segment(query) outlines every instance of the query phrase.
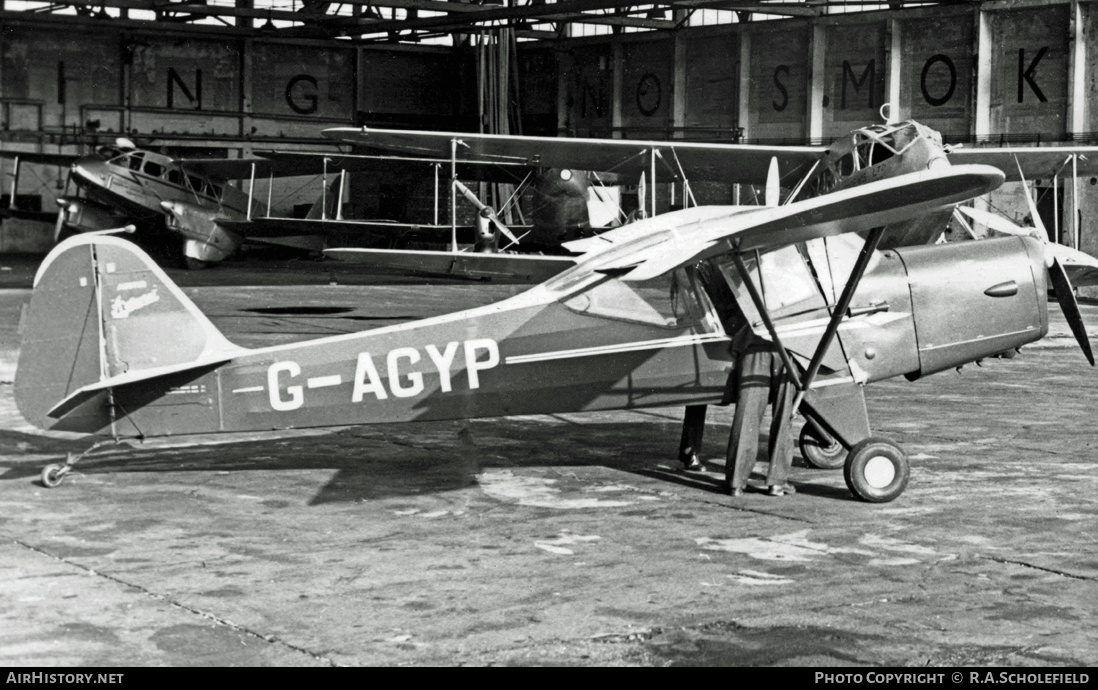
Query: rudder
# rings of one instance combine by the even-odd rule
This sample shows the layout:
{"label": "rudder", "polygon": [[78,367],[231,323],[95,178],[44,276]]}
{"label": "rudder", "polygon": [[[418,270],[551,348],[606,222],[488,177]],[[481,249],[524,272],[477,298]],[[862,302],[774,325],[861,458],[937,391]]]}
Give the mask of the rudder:
{"label": "rudder", "polygon": [[17,406],[26,419],[42,429],[55,425],[47,412],[81,388],[123,375],[137,375],[147,370],[151,377],[164,368],[205,361],[245,350],[229,343],[214,326],[151,259],[135,245],[118,237],[79,235],[59,244],[44,260],[35,278],[35,288],[22,324],[22,340],[14,387]]}

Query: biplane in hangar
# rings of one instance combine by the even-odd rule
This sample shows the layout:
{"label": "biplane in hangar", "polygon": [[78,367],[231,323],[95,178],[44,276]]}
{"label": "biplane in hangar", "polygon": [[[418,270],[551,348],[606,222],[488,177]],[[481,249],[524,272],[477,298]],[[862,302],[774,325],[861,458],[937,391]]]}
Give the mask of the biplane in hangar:
{"label": "biplane in hangar", "polygon": [[[597,183],[601,175],[615,175],[618,180],[638,180],[640,218],[657,214],[657,184],[668,184],[670,206],[698,206],[690,181],[749,185],[753,205],[771,205],[809,198],[908,173],[958,164],[987,164],[999,168],[1009,181],[1098,174],[1098,146],[975,148],[945,146],[937,132],[917,122],[909,121],[861,127],[825,146],[768,146],[667,141],[587,139],[347,128],[326,129],[325,136],[363,150],[400,157],[425,157],[436,161],[448,156],[453,170],[460,164],[502,165],[533,170],[587,170]],[[498,253],[498,244],[481,246],[471,251],[459,248],[456,240],[444,251],[343,248],[327,250],[328,256],[375,266],[439,274],[492,275],[496,266],[520,260],[530,275],[549,276],[573,264],[575,256],[600,245],[598,229],[579,231],[559,227],[538,237],[533,250],[556,246],[572,254],[571,258],[514,255],[514,250],[531,250],[511,244],[511,252]],[[934,213],[890,225],[879,243],[882,249],[939,242],[956,210],[943,207]],[[1095,263],[1089,256],[1058,246],[1063,262],[1072,267]],[[987,213],[974,218],[986,225]],[[962,217],[959,226],[972,230]]]}
{"label": "biplane in hangar", "polygon": [[[37,427],[120,438],[438,420],[714,403],[720,400],[730,368],[728,292],[759,335],[774,343],[798,392],[794,407],[811,425],[801,445],[811,462],[814,448],[839,444],[847,484],[858,499],[893,501],[907,486],[910,464],[899,446],[872,434],[864,394],[865,384],[902,375],[913,379],[1009,352],[1048,333],[1047,294],[1051,284],[1088,358],[1093,360],[1069,280],[1037,239],[1013,236],[985,241],[879,248],[891,229],[933,214],[951,213],[955,205],[995,189],[1005,177],[997,167],[943,163],[775,206],[741,207],[701,206],[668,212],[581,241],[589,245],[573,266],[523,293],[493,305],[374,330],[258,349],[245,349],[229,342],[144,252],[114,236],[75,236],[56,246],[40,267],[26,317],[14,391],[21,414]],[[43,469],[42,481],[57,485],[79,458]],[[722,290],[706,284],[702,275],[721,275]]]}

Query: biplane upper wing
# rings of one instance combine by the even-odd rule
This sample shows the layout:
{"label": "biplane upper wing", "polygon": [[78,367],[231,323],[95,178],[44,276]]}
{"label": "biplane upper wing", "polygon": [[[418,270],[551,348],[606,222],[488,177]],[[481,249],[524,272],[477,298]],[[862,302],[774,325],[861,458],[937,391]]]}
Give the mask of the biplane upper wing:
{"label": "biplane upper wing", "polygon": [[17,159],[21,162],[43,165],[53,165],[62,167],[66,167],[70,165],[79,158],[79,156],[70,154],[57,154],[30,152],[12,151],[0,151],[0,158],[12,160]]}
{"label": "biplane upper wing", "polygon": [[[319,154],[312,156],[279,156],[275,151],[252,157],[232,159],[180,159],[176,160],[186,171],[219,180],[249,179],[253,175],[258,178],[275,177],[288,177],[320,174],[324,169],[324,157],[329,156],[335,161],[344,157],[339,154]],[[330,170],[338,173],[338,166],[333,163]]]}
{"label": "biplane upper wing", "polygon": [[[600,237],[604,248],[583,263],[596,271],[618,275],[630,282],[651,279],[676,268],[722,253],[775,247],[852,232],[862,232],[917,217],[989,192],[1003,183],[1004,172],[989,166],[968,165],[952,167],[944,171],[925,170],[867,184],[779,207],[765,207],[750,212],[738,207],[722,217],[714,211],[675,225],[672,213],[652,220],[662,222],[658,228],[646,221],[622,228],[622,235],[615,239],[613,231]],[[636,245],[637,251],[628,251],[631,245]],[[571,250],[577,243],[568,243]]]}
{"label": "biplane upper wing", "polygon": [[[1019,147],[955,148],[949,152],[949,159],[954,164],[969,164],[990,165],[1003,171],[1007,182],[1021,181],[1023,175],[1028,179],[1050,178],[1059,175],[1073,176],[1073,169],[1081,176],[1098,174],[1098,146],[1053,146],[1047,147],[1017,146]],[[1074,168],[1072,162],[1073,154],[1075,158]]]}
{"label": "biplane upper wing", "polygon": [[[383,172],[387,175],[422,175],[433,166],[445,167],[444,175],[448,178],[450,174],[450,158],[364,154],[339,154],[308,152],[263,151],[256,154],[271,161],[271,166],[280,169],[294,170],[299,175],[346,172]],[[460,179],[491,182],[514,183],[520,182],[530,167],[524,164],[492,162],[486,165],[484,161],[473,162],[461,161],[458,166],[457,174]]]}
{"label": "biplane upper wing", "polygon": [[520,136],[465,133],[371,129],[364,128],[332,128],[324,131],[324,136],[377,150],[449,160],[454,142],[458,142],[455,152],[457,161],[462,160],[616,173],[637,176],[650,169],[652,151],[661,159],[660,172],[677,177],[681,168],[693,180],[711,180],[737,183],[766,184],[771,158],[778,158],[780,179],[793,183],[798,181],[828,152],[824,146],[765,146],[687,142]]}

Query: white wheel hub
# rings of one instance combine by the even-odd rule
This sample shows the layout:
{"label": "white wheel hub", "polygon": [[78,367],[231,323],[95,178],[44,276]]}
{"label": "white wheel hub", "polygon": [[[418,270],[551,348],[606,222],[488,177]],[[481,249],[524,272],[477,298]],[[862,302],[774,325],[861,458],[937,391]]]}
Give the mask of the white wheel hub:
{"label": "white wheel hub", "polygon": [[891,484],[896,475],[896,470],[891,460],[883,456],[876,456],[869,459],[864,466],[863,476],[867,484],[876,489],[882,489]]}

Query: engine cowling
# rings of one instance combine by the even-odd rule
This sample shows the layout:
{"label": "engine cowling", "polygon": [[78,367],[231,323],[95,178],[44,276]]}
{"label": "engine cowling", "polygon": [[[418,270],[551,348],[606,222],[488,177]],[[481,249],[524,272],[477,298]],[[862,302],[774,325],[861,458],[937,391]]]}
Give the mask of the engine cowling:
{"label": "engine cowling", "polygon": [[166,225],[169,230],[179,233],[184,238],[183,253],[189,264],[196,262],[206,263],[219,262],[227,258],[237,251],[242,243],[243,237],[220,226],[216,221],[225,217],[220,211],[203,208],[183,201],[165,201],[161,204],[166,212]]}
{"label": "engine cowling", "polygon": [[76,197],[59,197],[55,200],[60,209],[55,227],[54,236],[55,243],[62,241],[69,235],[118,227],[124,223],[108,209],[90,200]]}
{"label": "engine cowling", "polygon": [[1048,286],[1042,246],[1035,240],[1025,236],[981,241],[913,247],[891,250],[901,257],[908,275],[919,354],[919,370],[908,378],[916,378],[1010,351],[1044,337],[1048,331],[1047,294]]}

